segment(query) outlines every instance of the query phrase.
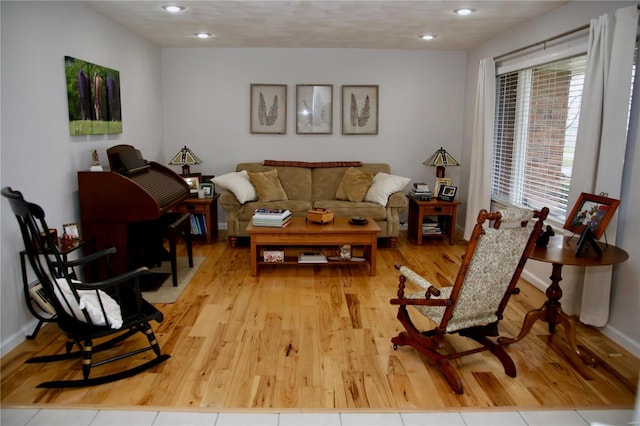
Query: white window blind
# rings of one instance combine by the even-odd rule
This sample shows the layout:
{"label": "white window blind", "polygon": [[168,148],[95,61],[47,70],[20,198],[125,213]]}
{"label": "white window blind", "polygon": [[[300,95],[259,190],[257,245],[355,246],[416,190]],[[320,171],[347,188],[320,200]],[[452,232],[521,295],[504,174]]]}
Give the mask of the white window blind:
{"label": "white window blind", "polygon": [[550,216],[561,222],[565,220],[569,188],[573,163],[586,61],[586,53],[576,56],[497,75],[496,85],[496,110],[492,175],[492,199],[500,203],[535,209],[545,206],[550,207]]}

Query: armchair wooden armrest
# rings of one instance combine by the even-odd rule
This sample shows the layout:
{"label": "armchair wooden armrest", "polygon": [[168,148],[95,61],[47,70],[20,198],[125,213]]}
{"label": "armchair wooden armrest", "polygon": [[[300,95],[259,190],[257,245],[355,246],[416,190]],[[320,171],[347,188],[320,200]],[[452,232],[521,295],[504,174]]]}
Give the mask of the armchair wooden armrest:
{"label": "armchair wooden armrest", "polygon": [[[405,283],[407,279],[410,281],[426,290],[424,296],[426,300],[430,300],[432,296],[438,297],[441,295],[441,291],[427,280],[409,268],[401,265],[400,263],[396,263],[393,267],[401,273],[398,286],[398,299],[392,299],[392,304],[420,305],[420,304],[427,305],[432,303],[421,303],[425,300],[414,299],[413,302],[405,303],[394,303],[393,300],[397,300],[408,301],[412,299],[405,299],[404,296]],[[435,303],[434,306],[446,306],[446,304],[439,303]]]}

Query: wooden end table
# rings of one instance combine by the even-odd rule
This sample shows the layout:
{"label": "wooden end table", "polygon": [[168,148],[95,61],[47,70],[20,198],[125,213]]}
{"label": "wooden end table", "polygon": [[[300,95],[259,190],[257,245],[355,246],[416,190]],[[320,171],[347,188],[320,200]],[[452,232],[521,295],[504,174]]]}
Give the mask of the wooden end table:
{"label": "wooden end table", "polygon": [[579,258],[575,256],[578,241],[578,237],[568,237],[560,235],[551,237],[547,247],[535,247],[529,258],[535,260],[552,264],[551,284],[546,291],[547,300],[541,308],[527,312],[520,333],[515,338],[500,337],[497,342],[504,345],[516,343],[527,335],[537,320],[542,320],[548,323],[550,333],[554,334],[556,323],[564,326],[567,341],[572,350],[588,365],[594,366],[598,363],[594,356],[588,354],[577,345],[576,336],[576,320],[562,310],[560,300],[562,296],[562,290],[559,284],[562,279],[561,271],[564,265],[589,267],[611,265],[621,263],[629,259],[626,251],[612,245],[608,245],[598,242],[603,252],[601,257],[596,256],[592,249],[585,250]]}
{"label": "wooden end table", "polygon": [[177,212],[196,214],[202,214],[204,217],[204,222],[206,225],[206,233],[204,234],[206,242],[210,244],[213,241],[217,240],[218,236],[218,220],[217,201],[221,194],[217,193],[211,198],[186,198],[173,209]]}
{"label": "wooden end table", "polygon": [[[455,239],[455,230],[457,211],[457,206],[461,203],[458,201],[443,201],[435,199],[425,201],[408,196],[409,204],[408,224],[407,233],[408,239],[419,245],[423,243],[424,238],[439,237],[445,235],[449,237],[449,243],[453,246]],[[440,228],[441,232],[435,233],[423,233],[422,229],[424,218],[430,216],[437,216],[437,222]]]}
{"label": "wooden end table", "polygon": [[[250,235],[251,243],[251,268],[252,276],[258,276],[258,265],[281,265],[285,264],[306,265],[319,265],[317,264],[300,264],[297,257],[285,258],[284,262],[264,262],[260,256],[260,247],[285,247],[298,246],[303,247],[352,245],[364,247],[365,262],[369,264],[370,276],[376,276],[377,237],[381,230],[374,220],[369,217],[366,225],[353,225],[348,222],[348,218],[344,217],[335,218],[333,222],[322,224],[307,222],[304,217],[294,217],[289,225],[283,227],[263,227],[255,226],[250,223],[245,230]],[[354,262],[346,260],[335,261],[331,260],[320,265],[339,265],[354,264]]]}

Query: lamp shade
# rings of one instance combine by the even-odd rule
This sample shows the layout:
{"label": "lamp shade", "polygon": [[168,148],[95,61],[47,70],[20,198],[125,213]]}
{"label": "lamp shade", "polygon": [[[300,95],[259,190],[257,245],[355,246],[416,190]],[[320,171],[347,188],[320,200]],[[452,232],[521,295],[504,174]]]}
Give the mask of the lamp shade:
{"label": "lamp shade", "polygon": [[444,177],[444,173],[445,167],[450,166],[458,166],[460,165],[444,148],[440,147],[436,152],[423,162],[424,165],[433,166],[437,166],[437,177]]}
{"label": "lamp shade", "polygon": [[190,174],[190,165],[199,164],[203,162],[185,145],[172,159],[169,164],[172,165],[181,165],[182,167],[183,174]]}

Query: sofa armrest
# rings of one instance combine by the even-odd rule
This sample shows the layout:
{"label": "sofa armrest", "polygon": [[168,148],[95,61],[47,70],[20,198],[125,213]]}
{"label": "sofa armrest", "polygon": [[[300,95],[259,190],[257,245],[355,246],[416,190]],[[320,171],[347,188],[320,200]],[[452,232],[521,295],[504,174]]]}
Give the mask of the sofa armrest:
{"label": "sofa armrest", "polygon": [[228,191],[225,191],[221,193],[219,201],[220,201],[221,206],[227,206],[232,209],[238,208],[242,205],[241,204],[232,192]]}
{"label": "sofa armrest", "polygon": [[389,196],[388,201],[386,207],[389,208],[398,208],[403,209],[408,206],[408,201],[406,195],[402,192],[395,192]]}

